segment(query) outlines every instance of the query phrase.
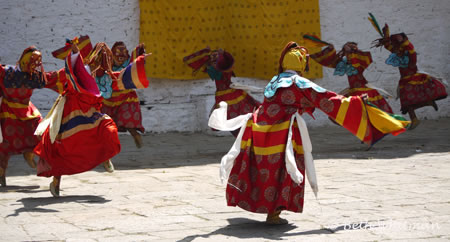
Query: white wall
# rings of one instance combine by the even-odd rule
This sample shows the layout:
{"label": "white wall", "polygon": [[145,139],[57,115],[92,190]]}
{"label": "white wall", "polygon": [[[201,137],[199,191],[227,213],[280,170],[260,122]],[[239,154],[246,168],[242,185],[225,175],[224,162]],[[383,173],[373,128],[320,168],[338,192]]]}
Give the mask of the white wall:
{"label": "white wall", "polygon": [[[62,68],[63,62],[52,57],[50,52],[63,46],[66,39],[83,34],[89,34],[93,43],[103,41],[111,45],[116,41],[123,40],[131,49],[139,42],[139,5],[137,0],[95,0],[60,1],[52,0],[18,0],[10,1],[2,0],[0,6],[0,64],[15,64],[24,48],[34,44],[43,52],[44,66],[47,71]],[[413,34],[408,36],[417,49],[419,68],[427,72],[436,74],[445,79],[450,80],[450,27],[450,5],[448,0],[320,0],[321,26],[322,38],[332,43],[338,48],[348,41],[358,42],[361,49],[369,50],[370,42],[379,36],[367,20],[368,12],[372,12],[383,26],[385,21],[391,26],[391,33],[402,32]],[[143,123],[148,132],[180,131],[207,131],[207,116],[214,101],[214,83],[209,80],[172,80],[152,79],[149,88],[138,91],[140,98],[146,103],[142,107]],[[374,62],[364,74],[371,84],[382,88],[394,94],[399,78],[398,70],[383,63],[389,52],[379,49],[371,49]],[[450,116],[450,98],[438,101],[439,113],[428,107],[417,110],[420,118],[436,119]],[[338,91],[347,87],[347,78],[332,76],[332,69],[324,69],[324,78],[315,81],[329,90]],[[57,96],[50,90],[36,90],[31,100],[45,114]],[[332,125],[321,111],[315,112],[316,120],[309,122],[310,126]],[[237,77],[234,81],[250,85],[264,87],[268,80],[255,80]],[[394,110],[399,113],[400,105],[399,100],[388,100]],[[262,92],[253,95],[261,100]]]}

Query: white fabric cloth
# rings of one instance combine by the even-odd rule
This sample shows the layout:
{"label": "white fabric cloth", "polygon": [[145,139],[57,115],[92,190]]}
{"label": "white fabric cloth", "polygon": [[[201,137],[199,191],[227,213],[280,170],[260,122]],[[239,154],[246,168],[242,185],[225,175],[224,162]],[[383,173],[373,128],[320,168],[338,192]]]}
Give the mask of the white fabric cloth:
{"label": "white fabric cloth", "polygon": [[368,83],[365,85],[369,88],[375,89],[375,90],[379,91],[381,95],[385,96],[387,98],[394,98],[392,97],[394,96],[385,90],[381,88],[377,87],[374,86],[369,83]]}
{"label": "white fabric cloth", "polygon": [[[48,126],[49,128],[49,132],[51,143],[54,143],[55,140],[60,128],[61,124],[64,107],[66,100],[66,96],[59,95],[48,114],[46,116],[39,124],[34,134],[40,136],[42,136]],[[76,61],[79,56],[79,52],[75,54],[71,52],[69,58],[71,58],[71,67],[74,68]]]}
{"label": "white fabric cloth", "polygon": [[239,133],[234,143],[228,153],[222,157],[221,161],[220,174],[220,178],[222,182],[227,181],[235,160],[240,152],[240,146],[243,134],[245,130],[247,122],[252,116],[252,113],[245,114],[229,120],[227,120],[227,103],[223,101],[219,103],[219,108],[215,109],[210,116],[208,123],[209,127],[219,130],[224,131],[232,131],[240,128]]}
{"label": "white fabric cloth", "polygon": [[[220,102],[219,107],[213,111],[209,119],[208,125],[212,128],[223,131],[231,131],[240,128],[239,133],[234,143],[228,153],[221,158],[220,177],[222,182],[227,181],[236,158],[239,154],[243,134],[245,130],[248,120],[252,117],[252,113],[241,115],[233,119],[227,120],[227,104],[224,102]],[[295,183],[300,184],[304,178],[300,171],[298,170],[295,159],[292,142],[292,126],[296,118],[297,121],[302,140],[305,160],[305,172],[311,187],[316,197],[318,192],[318,186],[312,154],[311,155],[312,147],[305,120],[297,113],[291,117],[287,143],[285,152],[286,158],[285,156],[286,169],[291,178]]]}
{"label": "white fabric cloth", "polygon": [[44,119],[41,121],[36,129],[34,134],[40,136],[42,136],[46,129],[49,127],[49,131],[51,143],[54,143],[55,140],[60,128],[66,97],[61,95],[56,99],[56,100],[51,109]]}
{"label": "white fabric cloth", "polygon": [[292,126],[296,118],[298,127],[301,136],[303,149],[304,153],[305,171],[308,181],[313,191],[316,198],[318,194],[318,185],[314,162],[312,155],[312,146],[307,127],[306,123],[302,117],[296,112],[291,118],[290,125],[287,142],[285,153],[285,157],[286,169],[291,178],[295,183],[300,184],[304,178],[298,169],[296,164],[292,142]]}
{"label": "white fabric cloth", "polygon": [[235,89],[239,89],[247,91],[256,92],[263,92],[264,90],[264,88],[252,86],[249,86],[237,83],[231,83],[230,87]]}

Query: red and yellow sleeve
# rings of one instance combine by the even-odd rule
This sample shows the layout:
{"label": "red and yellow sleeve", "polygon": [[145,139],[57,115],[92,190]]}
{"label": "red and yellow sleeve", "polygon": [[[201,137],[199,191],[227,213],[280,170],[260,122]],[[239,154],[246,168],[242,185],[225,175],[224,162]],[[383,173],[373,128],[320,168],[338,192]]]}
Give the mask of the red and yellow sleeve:
{"label": "red and yellow sleeve", "polygon": [[417,54],[414,47],[410,41],[408,39],[401,44],[401,48],[408,52],[409,58],[409,65],[410,67],[414,67],[416,65],[417,61]]}
{"label": "red and yellow sleeve", "polygon": [[46,82],[45,88],[48,88],[60,94],[62,94],[64,92],[67,82],[67,80],[64,68],[61,69],[57,71],[47,72],[46,71],[47,84]]}
{"label": "red and yellow sleeve", "polygon": [[345,128],[363,142],[369,144],[373,144],[387,134],[397,135],[405,131],[410,122],[406,121],[398,120],[387,113],[377,108],[364,103],[360,96],[355,96],[345,97],[332,92],[318,93],[313,90],[309,91],[310,97],[316,107],[321,110],[340,125]]}
{"label": "red and yellow sleeve", "polygon": [[335,68],[338,62],[338,58],[335,50],[334,47],[328,46],[328,47],[319,52],[315,53],[310,55],[311,58],[323,66],[333,68]]}
{"label": "red and yellow sleeve", "polygon": [[349,55],[349,61],[353,67],[359,70],[363,70],[367,68],[372,62],[373,61],[370,52],[357,51],[350,54]]}

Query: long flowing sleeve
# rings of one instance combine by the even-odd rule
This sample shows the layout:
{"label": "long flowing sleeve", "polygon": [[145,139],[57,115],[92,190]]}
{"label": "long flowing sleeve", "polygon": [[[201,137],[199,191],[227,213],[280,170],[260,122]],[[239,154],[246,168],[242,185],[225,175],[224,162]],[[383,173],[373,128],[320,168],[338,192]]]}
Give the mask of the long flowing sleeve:
{"label": "long flowing sleeve", "polygon": [[405,52],[408,52],[409,60],[408,66],[411,68],[412,68],[416,67],[417,61],[417,54],[414,47],[410,41],[408,40],[407,40],[402,43],[402,46],[405,50]]}
{"label": "long flowing sleeve", "polygon": [[400,120],[377,108],[363,102],[362,98],[358,96],[353,96],[345,97],[329,91],[321,93],[317,92],[312,89],[303,90],[305,96],[314,104],[314,106],[322,111],[328,116],[334,120],[340,125],[349,131],[359,139],[367,144],[372,145],[387,134],[397,135],[405,131],[410,122],[406,121]]}
{"label": "long flowing sleeve", "polygon": [[335,68],[339,60],[339,59],[337,56],[335,48],[333,46],[329,46],[327,47],[321,51],[310,55],[311,58],[320,64],[326,67]]}
{"label": "long flowing sleeve", "polygon": [[360,51],[358,50],[348,55],[349,61],[349,63],[361,73],[364,70],[373,62],[370,52],[366,52]]}
{"label": "long flowing sleeve", "polygon": [[113,72],[117,80],[113,82],[112,87],[114,91],[129,89],[141,89],[149,87],[149,81],[147,78],[145,68],[145,61],[144,56],[140,55],[142,56],[137,57],[137,58],[125,68],[118,72]]}
{"label": "long flowing sleeve", "polygon": [[62,94],[66,88],[67,80],[65,73],[64,68],[61,69],[57,71],[47,72],[46,71],[47,82],[45,86],[45,88],[48,88],[60,94]]}

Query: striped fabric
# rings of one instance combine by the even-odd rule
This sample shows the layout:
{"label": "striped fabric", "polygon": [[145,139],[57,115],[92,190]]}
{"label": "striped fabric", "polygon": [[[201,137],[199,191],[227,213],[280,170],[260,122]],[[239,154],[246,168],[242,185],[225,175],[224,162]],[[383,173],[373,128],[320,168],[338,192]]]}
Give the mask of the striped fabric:
{"label": "striped fabric", "polygon": [[345,127],[359,139],[362,141],[370,141],[372,138],[370,133],[366,137],[366,133],[370,131],[369,121],[366,113],[364,109],[364,105],[360,98],[350,97],[346,97],[348,98],[343,98],[337,114],[335,120],[340,125]]}
{"label": "striped fabric", "polygon": [[132,89],[140,89],[149,87],[149,82],[146,76],[145,67],[144,68],[145,61],[143,56],[140,56],[124,69],[120,73],[118,77],[117,84],[117,90]]}
{"label": "striped fabric", "polygon": [[211,50],[210,48],[205,48],[203,49],[198,51],[190,55],[183,58],[183,62],[193,69],[194,69],[194,73],[201,69],[201,68],[206,66],[204,65],[209,61]]}
{"label": "striped fabric", "polygon": [[358,70],[365,69],[372,63],[372,58],[370,52],[366,52],[358,51],[359,52],[351,53],[349,55],[349,60],[348,60],[354,68],[357,68]]}
{"label": "striped fabric", "polygon": [[99,112],[95,108],[91,108],[87,113],[83,112],[80,110],[75,110],[68,115],[63,118],[57,138],[58,140],[67,138],[82,131],[89,130],[98,127],[100,122],[106,119],[110,119],[110,117]]}
{"label": "striped fabric", "polygon": [[30,101],[28,105],[7,100],[5,97],[2,101],[3,108],[4,107],[0,113],[0,118],[8,118],[21,120],[25,120],[40,119],[41,115],[39,111]]}
{"label": "striped fabric", "polygon": [[[83,57],[87,57],[92,50],[93,48],[89,36],[85,35],[87,36],[80,36],[78,44],[77,44],[81,54]],[[71,50],[71,46],[67,45],[63,47],[52,52],[52,55],[56,58],[64,60],[69,54]]]}

